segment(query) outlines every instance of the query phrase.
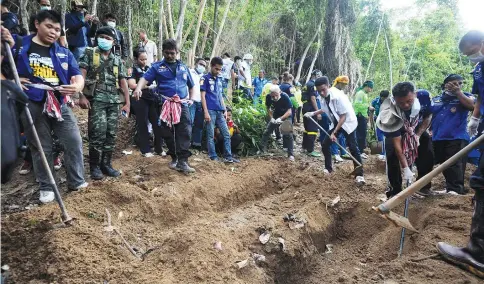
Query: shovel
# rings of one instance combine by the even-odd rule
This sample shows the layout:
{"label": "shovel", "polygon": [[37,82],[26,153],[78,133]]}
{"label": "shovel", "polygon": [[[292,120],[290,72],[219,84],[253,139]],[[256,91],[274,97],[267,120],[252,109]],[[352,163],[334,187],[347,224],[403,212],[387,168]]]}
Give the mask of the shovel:
{"label": "shovel", "polygon": [[475,140],[436,168],[396,195],[391,198],[377,207],[373,207],[373,209],[381,214],[385,218],[397,226],[405,228],[411,231],[418,232],[412,225],[408,219],[408,218],[397,214],[391,211],[395,207],[427,184],[435,177],[441,173],[450,166],[454,164],[460,159],[466,155],[480,144],[484,142],[484,135],[481,135]]}
{"label": "shovel", "polygon": [[[357,173],[361,168],[362,170],[362,164],[357,160],[342,146],[336,141],[333,142],[348,154],[347,155],[358,165],[358,166],[354,168],[354,170],[348,175],[356,175],[356,171]],[[329,138],[330,136],[331,135],[318,124],[312,117],[307,117],[310,119],[319,127],[321,131],[323,131]]]}
{"label": "shovel", "polygon": [[[64,224],[68,225],[74,220],[69,215],[66,209],[59,191],[55,181],[46,157],[41,144],[30,112],[27,104],[26,103],[24,110],[26,114],[29,125],[32,129],[34,140],[40,154],[42,163],[46,170],[49,178],[49,182],[53,187],[55,196],[61,210],[61,214],[62,220]],[[7,49],[6,50],[7,54],[9,60],[16,84],[17,84],[21,90],[22,88],[19,77],[9,44],[5,42],[3,48]]]}

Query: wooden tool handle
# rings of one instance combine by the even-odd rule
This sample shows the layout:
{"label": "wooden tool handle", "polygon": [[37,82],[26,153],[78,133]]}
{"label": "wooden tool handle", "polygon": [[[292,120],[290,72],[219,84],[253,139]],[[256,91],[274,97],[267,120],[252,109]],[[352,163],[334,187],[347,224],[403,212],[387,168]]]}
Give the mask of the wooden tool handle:
{"label": "wooden tool handle", "polygon": [[383,213],[387,213],[400,203],[405,201],[405,199],[414,193],[422,188],[432,180],[436,176],[442,173],[446,169],[455,163],[464,156],[468,154],[471,150],[475,148],[480,144],[484,142],[484,135],[481,135],[475,140],[450,158],[446,161],[430,172],[405,189],[382,204],[378,206],[378,210]]}

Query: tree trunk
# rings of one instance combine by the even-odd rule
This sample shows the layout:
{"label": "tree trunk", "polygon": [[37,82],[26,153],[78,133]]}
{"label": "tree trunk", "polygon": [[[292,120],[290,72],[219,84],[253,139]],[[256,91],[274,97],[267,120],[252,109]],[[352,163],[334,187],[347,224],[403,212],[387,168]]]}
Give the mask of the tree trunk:
{"label": "tree trunk", "polygon": [[163,20],[164,32],[164,33],[166,37],[166,39],[169,39],[170,37],[169,30],[168,32],[167,18],[164,10]]}
{"label": "tree trunk", "polygon": [[201,24],[203,17],[204,10],[206,2],[206,0],[201,0],[200,8],[198,16],[197,26],[195,28],[195,33],[192,48],[192,54],[195,55],[196,53],[196,49],[198,41],[199,33]]}
{"label": "tree trunk", "polygon": [[165,1],[161,0],[159,2],[159,22],[158,41],[158,58],[161,59],[162,57],[162,49],[163,35],[163,31],[164,23],[163,25],[164,13],[164,2]]}
{"label": "tree trunk", "polygon": [[[189,25],[187,30],[186,28],[186,31],[183,37],[181,45],[185,42],[186,42],[187,39],[192,29],[194,24],[195,24],[196,17],[193,17]],[[199,14],[200,8],[200,6],[197,11],[197,15]]]}
{"label": "tree trunk", "polygon": [[91,13],[92,15],[96,15],[97,13],[97,5],[98,1],[97,0],[93,0],[92,2],[91,9]]}
{"label": "tree trunk", "polygon": [[323,19],[325,18],[322,18],[318,26],[316,33],[315,32],[312,38],[309,42],[303,53],[302,58],[301,56],[299,67],[298,65],[298,70],[296,75],[295,80],[297,83],[299,81],[304,63],[305,60],[308,52],[312,44],[320,32],[322,27]]}
{"label": "tree trunk", "polygon": [[319,35],[318,37],[317,48],[316,52],[312,61],[309,69],[308,74],[306,77],[306,83],[308,82],[311,76],[309,75],[312,73],[315,63],[317,60],[321,47],[321,36]]}
{"label": "tree trunk", "polygon": [[393,87],[393,75],[392,68],[393,68],[392,64],[392,60],[390,48],[387,36],[386,31],[384,31],[385,33],[385,40],[388,54],[389,64],[389,68],[390,86],[390,91]]}
{"label": "tree trunk", "polygon": [[[214,9],[213,26],[213,30],[216,31],[218,11],[218,0],[214,0]],[[212,41],[214,44],[216,35],[215,33],[211,36],[213,36]]]}
{"label": "tree trunk", "polygon": [[323,64],[326,75],[333,79],[340,75],[347,75],[350,79],[349,90],[353,90],[361,76],[361,65],[354,55],[353,46],[350,36],[350,30],[356,21],[353,8],[351,6],[351,0],[328,0],[326,8],[325,25],[325,31],[323,45]]}
{"label": "tree trunk", "polygon": [[203,56],[204,55],[204,51],[206,46],[206,41],[207,43],[208,36],[210,29],[209,23],[204,23],[205,25],[204,38],[202,44],[201,49],[199,53],[199,56]]}
{"label": "tree trunk", "polygon": [[291,43],[290,55],[288,64],[289,68],[289,72],[291,72],[291,74],[294,70],[293,59],[293,55],[295,51],[295,38],[297,30],[297,21],[295,24],[292,40]]}
{"label": "tree trunk", "polygon": [[172,11],[171,4],[171,0],[166,0],[167,4],[168,22],[170,34],[170,38],[175,39],[175,35],[173,26]]}
{"label": "tree trunk", "polygon": [[225,9],[223,17],[221,22],[220,27],[217,33],[213,47],[211,57],[212,58],[217,54],[217,50],[219,42],[224,26],[228,13],[228,12],[230,8],[231,0],[227,0],[227,5]]}
{"label": "tree trunk", "polygon": [[132,31],[132,5],[130,5],[129,0],[126,1],[128,11],[127,12],[128,33],[128,38],[127,36],[128,42],[128,49],[129,47],[128,54],[129,58],[131,61],[132,63],[133,59],[133,50]]}
{"label": "tree trunk", "polygon": [[22,27],[27,31],[29,31],[29,16],[28,12],[27,7],[29,1],[27,0],[20,0],[20,11],[22,22]]}
{"label": "tree trunk", "polygon": [[185,15],[186,8],[188,1],[189,0],[181,0],[180,6],[181,5],[178,22],[177,24],[176,35],[176,40],[179,46],[180,51],[182,48],[182,37],[183,27]]}

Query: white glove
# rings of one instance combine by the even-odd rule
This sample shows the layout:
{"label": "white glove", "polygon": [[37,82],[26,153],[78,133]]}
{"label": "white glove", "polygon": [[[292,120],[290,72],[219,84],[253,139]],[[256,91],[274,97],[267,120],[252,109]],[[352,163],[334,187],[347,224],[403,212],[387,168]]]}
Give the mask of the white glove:
{"label": "white glove", "polygon": [[315,112],[306,112],[304,115],[304,117],[313,117],[315,114]]}
{"label": "white glove", "polygon": [[276,120],[273,118],[271,118],[270,123],[275,124],[276,124]]}
{"label": "white glove", "polygon": [[477,118],[473,116],[472,115],[469,121],[467,126],[467,130],[469,134],[471,137],[476,135],[478,134],[479,118]]}
{"label": "white glove", "polygon": [[403,179],[409,183],[412,183],[414,177],[414,173],[412,171],[409,167],[407,167],[403,169]]}
{"label": "white glove", "polygon": [[282,124],[282,122],[283,122],[281,118],[279,118],[275,120],[275,123],[278,124]]}

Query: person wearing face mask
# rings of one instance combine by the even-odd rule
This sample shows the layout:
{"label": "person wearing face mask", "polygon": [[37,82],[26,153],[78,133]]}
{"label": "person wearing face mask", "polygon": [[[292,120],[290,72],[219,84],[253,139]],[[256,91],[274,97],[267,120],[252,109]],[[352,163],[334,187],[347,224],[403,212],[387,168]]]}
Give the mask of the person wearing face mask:
{"label": "person wearing face mask", "polygon": [[[325,162],[325,169],[323,170],[325,174],[329,174],[333,171],[332,164],[332,160],[330,148],[332,142],[337,141],[337,137],[340,132],[344,135],[351,154],[357,159],[360,164],[362,163],[356,139],[356,130],[358,122],[352,106],[347,96],[338,92],[331,92],[330,87],[329,80],[325,75],[315,80],[316,91],[322,96],[321,109],[317,111],[309,112],[305,113],[305,117],[312,117],[319,114],[326,113],[330,120],[329,131],[330,137],[326,136],[321,144]],[[363,169],[360,167],[356,173],[356,183],[361,184],[365,184],[365,180],[363,176]],[[355,161],[353,164],[356,169],[358,166]]]}
{"label": "person wearing face mask", "polygon": [[[292,103],[288,95],[282,92],[279,86],[273,84],[270,88],[270,95],[266,96],[266,100],[265,103],[268,111],[269,121],[263,134],[261,141],[261,153],[267,152],[267,146],[270,135],[278,128],[279,128],[282,123],[287,120],[291,121],[292,111]],[[294,154],[293,152],[294,142],[292,133],[283,133],[283,143],[287,150],[288,157],[290,161],[294,161]]]}
{"label": "person wearing face mask", "polygon": [[[152,90],[156,87],[154,84],[148,85],[143,88],[141,97],[132,97],[131,99],[133,111],[136,117],[137,137],[137,143],[143,156],[146,157],[154,157],[149,142],[150,137],[148,127],[148,122],[150,122],[152,126],[154,137],[154,153],[161,156],[166,156],[166,154],[162,148],[163,140],[161,136],[161,130],[158,121],[160,115],[159,106],[159,100]],[[134,63],[132,74],[128,80],[128,85],[131,90],[135,90],[139,81],[150,67],[148,64],[147,53],[145,50],[141,49],[135,52],[135,65]]]}
{"label": "person wearing face mask", "polygon": [[190,69],[190,73],[192,77],[194,83],[193,98],[192,96],[193,103],[190,107],[190,114],[192,125],[192,140],[191,144],[192,148],[198,151],[202,151],[202,139],[204,123],[204,115],[201,98],[200,89],[200,80],[202,76],[206,73],[206,69],[207,63],[203,58],[197,58],[195,62],[195,68]]}
{"label": "person wearing face mask", "polygon": [[[462,91],[463,77],[456,74],[450,74],[445,79],[442,86],[443,92],[441,95],[432,98],[432,104],[431,109],[433,118],[431,123],[432,139],[435,158],[435,163],[443,163],[467,145],[470,138],[466,130],[468,114],[474,107],[474,101],[471,95]],[[439,193],[462,194],[469,192],[464,188],[465,158],[464,158],[443,171],[446,182],[446,188]]]}
{"label": "person wearing face mask", "polygon": [[[376,126],[381,129],[385,137],[386,157],[387,163],[389,186],[386,193],[388,199],[402,191],[402,174],[406,184],[411,184],[414,179],[414,174],[411,168],[415,162],[418,172],[418,178],[423,177],[433,169],[433,154],[430,136],[427,130],[430,124],[432,118],[430,94],[425,90],[415,90],[415,86],[410,82],[400,82],[395,85],[392,90],[393,98],[386,99],[380,106],[380,112],[377,118]],[[429,183],[420,190],[419,194],[425,196],[433,193],[430,189],[432,183]]]}
{"label": "person wearing face mask", "polygon": [[[115,44],[113,46],[113,51],[116,55],[120,55],[123,60],[126,60],[128,57],[128,50],[127,41],[125,41],[123,33],[117,29],[116,28],[117,19],[115,15],[111,13],[108,13],[103,16],[102,21],[102,26],[106,26],[110,27],[114,29],[116,34],[115,40]],[[96,32],[98,28],[100,28],[98,24],[96,23],[92,25],[90,36],[92,37]]]}
{"label": "person wearing face mask", "polygon": [[88,34],[90,30],[93,18],[91,15],[85,14],[85,10],[86,6],[80,0],[76,0],[71,2],[71,12],[65,15],[65,22],[67,41],[69,48],[73,53],[78,62],[85,50],[89,45]]}
{"label": "person wearing face mask", "polygon": [[[476,191],[473,200],[474,210],[471,225],[470,239],[466,247],[456,247],[440,241],[437,245],[439,253],[448,261],[459,266],[484,279],[484,160],[482,152],[481,153],[478,166],[475,172],[471,175],[470,182],[470,187]],[[479,124],[479,118],[484,112],[482,101],[484,94],[484,33],[480,31],[470,31],[462,37],[459,44],[459,48],[462,53],[467,56],[472,63],[477,64],[473,72],[474,83],[473,84],[472,93],[478,95],[477,99],[471,119],[468,124],[468,131],[471,136],[476,135]]]}
{"label": "person wearing face mask", "polygon": [[156,80],[156,93],[160,95],[162,99],[162,107],[160,121],[162,131],[162,135],[166,142],[169,151],[167,154],[171,156],[172,160],[169,164],[169,168],[187,174],[196,172],[188,163],[188,159],[191,154],[190,149],[192,129],[189,108],[194,95],[194,83],[190,73],[188,67],[180,61],[176,59],[179,51],[175,40],[171,39],[167,39],[162,43],[163,60],[154,63],[141,79],[133,93],[133,96],[140,96],[142,88],[147,84]]}
{"label": "person wearing face mask", "polygon": [[[121,110],[122,115],[128,116],[130,111],[130,103],[128,86],[126,78],[127,77],[125,65],[119,57],[111,51],[116,36],[114,29],[107,27],[103,27],[97,30],[96,37],[97,47],[93,48],[87,48],[84,54],[81,56],[79,65],[84,76],[89,83],[94,82],[92,96],[87,104],[89,111],[89,116],[88,120],[89,128],[89,161],[91,178],[95,180],[99,180],[103,179],[105,175],[112,177],[119,177],[121,173],[113,168],[111,162],[116,140],[118,127],[118,118],[120,114],[119,106],[124,101],[125,103]],[[122,96],[118,93],[122,91]]]}

